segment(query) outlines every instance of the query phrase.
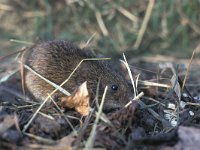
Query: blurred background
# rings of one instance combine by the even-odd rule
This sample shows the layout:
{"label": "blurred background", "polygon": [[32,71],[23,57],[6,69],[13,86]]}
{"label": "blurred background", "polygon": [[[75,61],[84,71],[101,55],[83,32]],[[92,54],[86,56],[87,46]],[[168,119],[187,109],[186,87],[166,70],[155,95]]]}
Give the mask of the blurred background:
{"label": "blurred background", "polygon": [[[24,46],[29,46],[29,42],[33,42],[55,39],[63,39],[73,41],[83,45],[89,42],[89,47],[102,53],[115,56],[121,56],[122,52],[125,52],[130,57],[162,55],[189,58],[192,52],[199,42],[200,38],[200,0],[116,0],[22,0],[0,0],[0,55],[2,56],[13,52],[19,50]],[[11,39],[13,39],[26,42],[27,43],[12,42]]]}

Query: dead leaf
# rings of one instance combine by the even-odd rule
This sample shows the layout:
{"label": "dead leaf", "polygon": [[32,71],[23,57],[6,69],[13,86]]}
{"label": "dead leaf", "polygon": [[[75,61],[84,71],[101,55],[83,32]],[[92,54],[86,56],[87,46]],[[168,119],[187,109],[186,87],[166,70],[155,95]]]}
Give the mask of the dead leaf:
{"label": "dead leaf", "polygon": [[173,88],[174,86],[174,91],[178,97],[180,101],[181,97],[181,89],[180,85],[177,80],[176,75],[174,74],[171,79],[171,83]]}
{"label": "dead leaf", "polygon": [[84,116],[88,115],[89,111],[89,94],[87,88],[87,81],[86,81],[78,87],[72,94],[72,95],[64,97],[61,98],[61,100],[60,104],[62,107],[73,108],[82,115]]}

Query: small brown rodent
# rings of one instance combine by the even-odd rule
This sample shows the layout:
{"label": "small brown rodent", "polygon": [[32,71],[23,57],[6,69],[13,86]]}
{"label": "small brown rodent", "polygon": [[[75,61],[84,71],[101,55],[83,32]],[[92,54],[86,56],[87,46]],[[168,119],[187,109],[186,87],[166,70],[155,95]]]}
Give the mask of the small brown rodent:
{"label": "small brown rodent", "polygon": [[[26,64],[35,71],[52,82],[57,83],[55,84],[60,85],[63,81],[67,79],[70,74],[75,68],[82,59],[89,58],[95,58],[96,56],[90,51],[85,49],[81,49],[69,42],[61,40],[56,41],[50,41],[37,44],[30,49],[30,54],[26,58]],[[132,93],[128,84],[124,77],[118,72],[114,70],[110,64],[109,60],[98,60],[96,61],[84,61],[66,84],[62,86],[66,90],[71,93],[81,84],[86,81],[89,92],[91,98],[94,98],[97,88],[97,84],[100,78],[99,95],[103,95],[102,94],[106,85],[108,85],[108,90],[106,95],[106,99],[104,105],[104,109],[108,109],[107,110],[119,108],[123,106],[128,103],[131,97]],[[40,78],[30,71],[26,70],[25,80],[25,84],[29,92],[38,100],[44,100],[47,96],[47,94],[52,92],[55,88],[45,81]],[[64,96],[60,91],[55,94],[60,97]]]}

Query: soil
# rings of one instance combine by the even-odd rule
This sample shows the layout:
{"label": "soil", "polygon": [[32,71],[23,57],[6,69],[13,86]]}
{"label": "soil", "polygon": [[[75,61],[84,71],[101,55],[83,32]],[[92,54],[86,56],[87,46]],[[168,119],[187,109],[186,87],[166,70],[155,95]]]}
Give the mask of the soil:
{"label": "soil", "polygon": [[[181,149],[199,149],[198,139],[200,138],[199,121],[199,89],[200,82],[198,78],[199,71],[199,62],[194,60],[190,69],[185,86],[181,89],[189,60],[178,60],[174,63],[166,62],[152,62],[148,59],[138,60],[134,59],[129,61],[135,77],[140,74],[139,79],[138,94],[144,91],[144,95],[138,100],[139,106],[136,108],[132,105],[113,112],[107,112],[104,114],[108,117],[99,120],[95,130],[96,134],[93,144],[94,148],[111,149],[172,149],[176,150]],[[83,117],[72,109],[62,110],[62,112],[52,103],[45,104],[35,118],[26,131],[22,132],[23,128],[28,122],[41,104],[37,102],[29,100],[23,96],[21,85],[20,73],[15,71],[19,68],[18,64],[7,60],[6,63],[2,63],[0,76],[5,81],[1,81],[0,89],[0,149],[63,149],[82,148],[86,147],[85,143],[88,143],[94,124],[96,116],[93,109],[87,117]],[[174,88],[167,88],[156,85],[157,86],[144,85],[144,81],[147,81],[164,85],[172,86]],[[181,107],[180,103],[187,103],[186,107]],[[5,78],[8,74],[12,74],[9,78]],[[173,75],[178,77],[174,79]],[[176,65],[180,63],[178,67]]]}

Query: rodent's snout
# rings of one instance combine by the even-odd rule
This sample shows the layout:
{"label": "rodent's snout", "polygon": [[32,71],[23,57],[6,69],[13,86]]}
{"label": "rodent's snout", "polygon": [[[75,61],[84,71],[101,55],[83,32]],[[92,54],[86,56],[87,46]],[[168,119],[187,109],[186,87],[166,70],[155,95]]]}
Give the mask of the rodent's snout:
{"label": "rodent's snout", "polygon": [[118,103],[114,103],[106,102],[104,105],[103,110],[106,112],[110,112],[115,111],[123,107],[122,105]]}

